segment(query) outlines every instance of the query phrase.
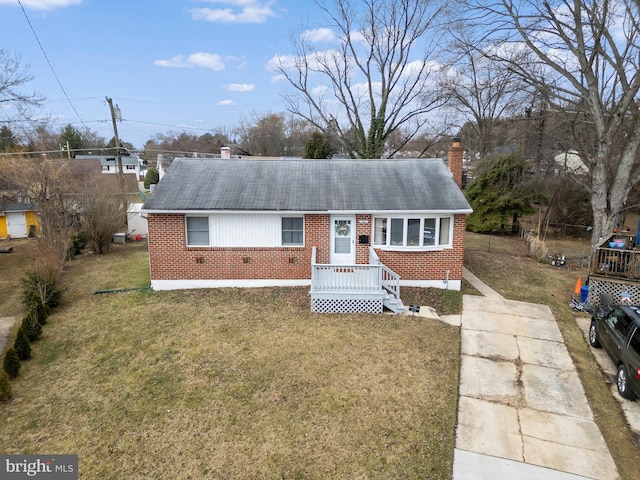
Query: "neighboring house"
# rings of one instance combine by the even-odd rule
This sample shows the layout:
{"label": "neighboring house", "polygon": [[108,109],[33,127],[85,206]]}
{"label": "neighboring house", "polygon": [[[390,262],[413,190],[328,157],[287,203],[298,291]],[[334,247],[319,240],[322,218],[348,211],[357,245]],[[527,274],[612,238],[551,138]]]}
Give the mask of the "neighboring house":
{"label": "neighboring house", "polygon": [[[71,199],[77,195],[98,190],[107,194],[120,194],[122,190],[133,198],[138,197],[139,192],[138,181],[133,175],[113,176],[102,175],[99,159],[61,159],[54,162],[60,167],[60,172],[66,176],[66,185],[67,189],[64,195]],[[5,182],[0,187],[0,239],[7,238],[22,238],[40,236],[41,232],[36,199],[29,198],[29,193]],[[41,159],[24,159],[25,163],[29,163],[40,169]]]}
{"label": "neighboring house", "polygon": [[5,206],[0,213],[0,238],[5,239],[9,238],[14,239],[20,238],[35,237],[40,235],[40,224],[37,209],[34,205],[25,203],[13,203]]}
{"label": "neighboring house", "polygon": [[69,195],[91,192],[99,189],[107,193],[121,193],[123,188],[125,193],[132,196],[139,194],[138,179],[132,175],[123,175],[121,177],[114,175],[104,176],[102,168],[102,163],[99,158],[91,157],[81,159],[63,159],[59,161],[59,165],[66,169],[66,173],[69,177]]}
{"label": "neighboring house", "polygon": [[[76,160],[89,160],[96,159],[100,161],[102,173],[117,173],[119,172],[117,155],[76,155]],[[135,174],[137,179],[141,179],[143,166],[142,160],[135,154],[129,155],[122,155],[121,158],[123,173],[128,174]]]}
{"label": "neighboring house", "polygon": [[141,238],[147,238],[148,234],[148,231],[146,218],[141,215],[143,203],[131,203],[127,211],[127,224],[128,234],[137,238],[138,234]]}
{"label": "neighboring house", "polygon": [[369,160],[306,160],[176,159],[141,210],[147,217],[152,288],[157,290],[189,288],[282,286],[311,285],[312,311],[358,311],[381,312],[383,305],[395,311],[404,311],[399,291],[400,285],[461,289],[466,215],[472,211],[460,188],[463,148],[455,141],[447,157],[451,172],[443,159]]}
{"label": "neighboring house", "polygon": [[554,157],[554,161],[556,166],[556,174],[566,173],[565,172],[577,175],[586,175],[589,173],[589,169],[580,157],[578,152],[574,150],[568,150],[568,151],[556,154]]}

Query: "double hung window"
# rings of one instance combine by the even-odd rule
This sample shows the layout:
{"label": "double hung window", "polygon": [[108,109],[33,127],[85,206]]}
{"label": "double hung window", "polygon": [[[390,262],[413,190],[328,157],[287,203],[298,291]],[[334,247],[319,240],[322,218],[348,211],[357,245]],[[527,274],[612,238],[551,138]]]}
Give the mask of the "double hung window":
{"label": "double hung window", "polygon": [[192,246],[207,246],[210,244],[209,239],[209,217],[186,217],[186,223],[187,245]]}
{"label": "double hung window", "polygon": [[281,221],[282,243],[283,246],[298,246],[303,245],[303,217],[282,217]]}

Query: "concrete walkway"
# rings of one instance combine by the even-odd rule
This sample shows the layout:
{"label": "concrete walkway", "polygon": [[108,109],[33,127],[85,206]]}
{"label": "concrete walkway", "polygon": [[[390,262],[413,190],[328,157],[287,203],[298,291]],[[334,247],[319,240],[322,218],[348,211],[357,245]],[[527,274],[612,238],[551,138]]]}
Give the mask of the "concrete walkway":
{"label": "concrete walkway", "polygon": [[10,330],[15,322],[15,317],[0,317],[0,356],[1,358],[5,349],[7,341],[7,338],[10,332]]}
{"label": "concrete walkway", "polygon": [[600,431],[595,422],[575,367],[568,353],[555,320],[548,306],[506,300],[465,269],[463,277],[485,296],[464,295],[461,322],[461,362],[458,415],[453,471],[454,480],[541,479],[561,480],[578,479],[616,480],[620,477]]}

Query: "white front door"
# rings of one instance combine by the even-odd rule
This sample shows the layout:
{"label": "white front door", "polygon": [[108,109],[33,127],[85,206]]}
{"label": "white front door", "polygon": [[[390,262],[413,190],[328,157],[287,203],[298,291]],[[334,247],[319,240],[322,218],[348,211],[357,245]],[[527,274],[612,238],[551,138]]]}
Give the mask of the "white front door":
{"label": "white front door", "polygon": [[331,216],[331,243],[330,264],[355,264],[355,217],[349,216]]}

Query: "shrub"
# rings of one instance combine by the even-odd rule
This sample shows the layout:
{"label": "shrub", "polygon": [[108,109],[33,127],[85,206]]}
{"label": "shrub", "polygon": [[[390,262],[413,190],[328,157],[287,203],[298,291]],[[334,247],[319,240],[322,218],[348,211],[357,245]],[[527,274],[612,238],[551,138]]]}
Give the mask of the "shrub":
{"label": "shrub", "polygon": [[20,360],[27,360],[31,358],[31,347],[29,339],[26,334],[22,325],[17,332],[17,336],[14,343],[14,348],[16,351]]}
{"label": "shrub", "polygon": [[143,184],[145,189],[149,189],[151,184],[157,184],[159,181],[159,172],[156,168],[152,167],[149,167],[145,176]]}
{"label": "shrub", "polygon": [[30,342],[34,342],[41,336],[42,332],[42,325],[35,316],[29,314],[23,318],[22,323],[20,329],[22,329]]}
{"label": "shrub", "polygon": [[87,238],[85,232],[79,232],[78,234],[72,237],[71,243],[69,247],[68,258],[71,258],[75,256],[80,254],[87,244]]}
{"label": "shrub", "polygon": [[3,362],[3,368],[9,378],[15,378],[18,374],[20,367],[20,360],[18,354],[14,348],[11,348],[6,351],[5,356]]}
{"label": "shrub", "polygon": [[0,370],[0,402],[8,400],[12,397],[12,392],[11,387],[8,376],[4,370]]}
{"label": "shrub", "polygon": [[50,309],[58,305],[61,295],[61,291],[56,281],[48,279],[43,274],[36,271],[29,271],[21,281],[21,285],[23,290],[22,298],[22,302],[28,311],[37,310],[39,320],[45,319],[49,313]]}

